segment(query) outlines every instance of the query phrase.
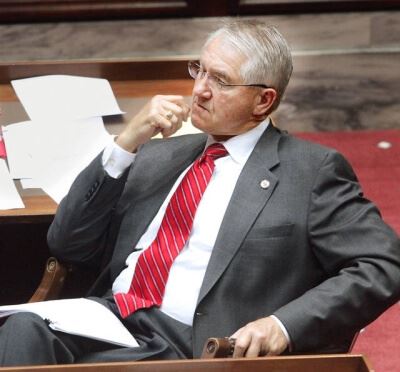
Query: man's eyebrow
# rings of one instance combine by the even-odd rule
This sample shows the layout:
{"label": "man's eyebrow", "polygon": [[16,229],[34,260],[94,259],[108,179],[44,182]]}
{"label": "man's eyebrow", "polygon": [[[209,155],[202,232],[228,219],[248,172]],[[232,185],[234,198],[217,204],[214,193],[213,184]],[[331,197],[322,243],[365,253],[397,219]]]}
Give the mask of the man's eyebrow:
{"label": "man's eyebrow", "polygon": [[231,81],[232,79],[232,78],[228,76],[225,72],[217,71],[211,73],[213,74],[213,75],[217,77],[227,81]]}
{"label": "man's eyebrow", "polygon": [[203,70],[208,72],[214,76],[215,76],[224,80],[225,80],[229,81],[233,79],[225,72],[220,70],[215,70],[211,69],[209,70],[205,68],[203,64],[202,64],[201,61],[198,62],[200,66]]}

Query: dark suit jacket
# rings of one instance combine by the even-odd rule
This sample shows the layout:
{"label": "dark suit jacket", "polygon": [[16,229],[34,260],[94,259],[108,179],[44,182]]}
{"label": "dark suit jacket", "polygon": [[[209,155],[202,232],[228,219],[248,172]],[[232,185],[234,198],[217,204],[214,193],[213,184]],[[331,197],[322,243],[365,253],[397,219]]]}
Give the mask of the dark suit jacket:
{"label": "dark suit jacket", "polygon": [[[400,298],[400,249],[398,237],[382,220],[376,207],[364,197],[349,163],[336,151],[297,139],[269,126],[259,141],[241,173],[221,226],[203,282],[193,322],[193,340],[194,356],[199,356],[205,339],[212,336],[228,336],[250,321],[273,314],[281,320],[290,335],[293,352],[345,352],[354,333],[378,316],[382,311]],[[101,260],[108,262],[91,294],[101,295],[111,288],[112,282],[124,267],[125,260],[155,215],[179,174],[202,152],[206,139],[206,135],[190,135],[162,140],[151,141],[141,148],[131,169],[120,179],[115,180],[105,174],[99,157],[77,178],[68,195],[62,202],[48,234],[49,245],[54,255],[66,261],[100,265]],[[264,180],[269,180],[269,187],[263,189],[260,184]]]}

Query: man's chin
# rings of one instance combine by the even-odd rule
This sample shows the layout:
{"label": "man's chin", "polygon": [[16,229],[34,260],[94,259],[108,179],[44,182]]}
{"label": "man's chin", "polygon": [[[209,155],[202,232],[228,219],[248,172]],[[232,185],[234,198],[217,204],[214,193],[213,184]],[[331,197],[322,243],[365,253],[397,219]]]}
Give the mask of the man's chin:
{"label": "man's chin", "polygon": [[192,113],[191,120],[193,126],[201,131],[206,132],[207,125],[206,125],[205,121],[200,118],[196,115],[193,115]]}

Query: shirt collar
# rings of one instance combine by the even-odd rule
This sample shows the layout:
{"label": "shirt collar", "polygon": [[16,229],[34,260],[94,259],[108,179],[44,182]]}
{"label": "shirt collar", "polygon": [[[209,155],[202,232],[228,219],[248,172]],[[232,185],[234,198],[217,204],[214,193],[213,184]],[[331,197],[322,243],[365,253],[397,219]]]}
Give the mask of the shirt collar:
{"label": "shirt collar", "polygon": [[[226,141],[221,142],[225,147],[233,161],[243,166],[246,162],[253,150],[259,139],[270,123],[269,117],[262,122],[258,125],[252,129],[246,132],[231,138]],[[212,144],[218,142],[209,134],[205,148]]]}

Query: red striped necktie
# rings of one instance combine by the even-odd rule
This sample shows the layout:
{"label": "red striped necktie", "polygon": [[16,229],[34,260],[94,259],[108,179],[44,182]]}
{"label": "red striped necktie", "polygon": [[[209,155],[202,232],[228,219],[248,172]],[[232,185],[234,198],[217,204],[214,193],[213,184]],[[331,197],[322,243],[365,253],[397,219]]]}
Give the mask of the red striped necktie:
{"label": "red striped necktie", "polygon": [[170,200],[156,237],[150,246],[139,256],[129,291],[125,293],[118,293],[114,295],[115,301],[122,317],[125,318],[137,310],[161,305],[170,268],[174,260],[184,247],[190,233],[197,207],[213,173],[215,167],[214,160],[227,155],[227,151],[222,144],[216,143],[209,146],[200,158],[196,160],[183,178]]}

